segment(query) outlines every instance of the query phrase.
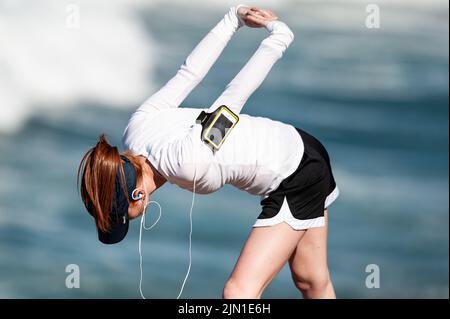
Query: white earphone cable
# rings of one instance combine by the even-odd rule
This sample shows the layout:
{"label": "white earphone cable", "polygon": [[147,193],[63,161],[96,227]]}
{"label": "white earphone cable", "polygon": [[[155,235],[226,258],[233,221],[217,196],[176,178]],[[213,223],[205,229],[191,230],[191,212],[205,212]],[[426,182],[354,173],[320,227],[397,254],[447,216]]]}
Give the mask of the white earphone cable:
{"label": "white earphone cable", "polygon": [[[140,268],[140,272],[139,289],[142,299],[146,299],[142,291],[143,269],[142,264],[143,260],[142,253],[141,245],[142,247],[142,230],[149,230],[153,228],[159,221],[161,217],[162,213],[162,209],[160,204],[158,202],[154,201],[149,201],[145,208],[141,218],[139,236],[138,250],[140,259],[139,258]],[[145,225],[145,218],[147,206],[151,203],[154,203],[158,205],[159,209],[159,215],[157,219],[151,226],[147,227]]]}
{"label": "white earphone cable", "polygon": [[184,279],[179,293],[177,297],[177,299],[179,299],[184,289],[184,287],[190,273],[192,262],[192,238],[193,226],[192,213],[195,201],[196,181],[196,165],[195,150],[193,153],[194,174],[193,181],[193,185],[192,198],[189,216],[190,225],[189,240],[189,260],[188,269],[186,275]]}
{"label": "white earphone cable", "polygon": [[[161,217],[162,211],[161,205],[155,201],[149,201],[144,209],[144,213],[142,215],[140,225],[139,237],[139,241],[138,245],[140,270],[139,291],[142,299],[146,299],[144,295],[142,289],[143,271],[142,262],[143,264],[142,249],[142,233],[143,229],[148,230],[152,229],[159,221]],[[192,243],[193,223],[192,214],[195,201],[196,181],[196,165],[195,150],[193,156],[194,170],[192,200],[189,215],[190,226],[189,237],[189,259],[188,268],[177,298],[178,300],[182,294],[187,280],[189,276],[192,264]],[[159,215],[156,221],[149,227],[145,227],[145,218],[147,206],[151,203],[154,203],[158,205],[159,209]]]}

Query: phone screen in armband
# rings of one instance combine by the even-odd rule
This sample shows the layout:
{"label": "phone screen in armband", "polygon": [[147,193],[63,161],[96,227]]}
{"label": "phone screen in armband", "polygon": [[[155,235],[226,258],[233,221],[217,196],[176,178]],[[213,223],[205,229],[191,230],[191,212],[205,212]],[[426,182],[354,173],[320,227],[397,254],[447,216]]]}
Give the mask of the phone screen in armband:
{"label": "phone screen in armband", "polygon": [[229,108],[222,104],[217,110],[212,113],[206,113],[207,118],[201,124],[203,125],[202,136],[202,140],[210,146],[215,151],[219,149],[223,144],[226,138],[239,120],[238,116],[232,112]]}

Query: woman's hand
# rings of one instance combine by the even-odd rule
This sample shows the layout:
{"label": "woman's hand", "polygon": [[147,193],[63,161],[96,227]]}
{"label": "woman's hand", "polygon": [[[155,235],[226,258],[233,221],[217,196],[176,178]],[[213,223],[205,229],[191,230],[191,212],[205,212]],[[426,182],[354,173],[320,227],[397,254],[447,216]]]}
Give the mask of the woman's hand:
{"label": "woman's hand", "polygon": [[256,7],[250,7],[242,6],[238,8],[237,14],[244,22],[248,27],[257,28],[265,27],[270,21],[276,20],[279,18],[270,10],[263,9]]}

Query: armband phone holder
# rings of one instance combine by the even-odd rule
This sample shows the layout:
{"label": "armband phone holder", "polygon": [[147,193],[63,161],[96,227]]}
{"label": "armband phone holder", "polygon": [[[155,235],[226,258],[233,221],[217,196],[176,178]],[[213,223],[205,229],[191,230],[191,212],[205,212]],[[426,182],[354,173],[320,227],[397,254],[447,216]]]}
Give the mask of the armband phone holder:
{"label": "armband phone holder", "polygon": [[202,125],[201,140],[211,148],[214,152],[220,149],[224,142],[226,138],[239,120],[239,117],[235,114],[226,106],[222,105],[213,112],[209,113],[202,111],[195,122]]}

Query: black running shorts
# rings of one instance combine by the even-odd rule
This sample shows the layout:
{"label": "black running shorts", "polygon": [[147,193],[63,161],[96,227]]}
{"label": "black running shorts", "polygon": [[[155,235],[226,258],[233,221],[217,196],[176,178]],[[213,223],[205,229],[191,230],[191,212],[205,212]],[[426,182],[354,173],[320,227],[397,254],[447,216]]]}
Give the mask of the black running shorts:
{"label": "black running shorts", "polygon": [[284,222],[288,224],[294,229],[298,230],[324,226],[325,225],[324,214],[324,210],[340,195],[333,176],[329,157],[328,153],[319,140],[304,131],[296,128],[303,141],[304,147],[304,153],[301,161],[295,172],[283,180],[277,188],[261,200],[262,211],[253,227],[270,226]]}

